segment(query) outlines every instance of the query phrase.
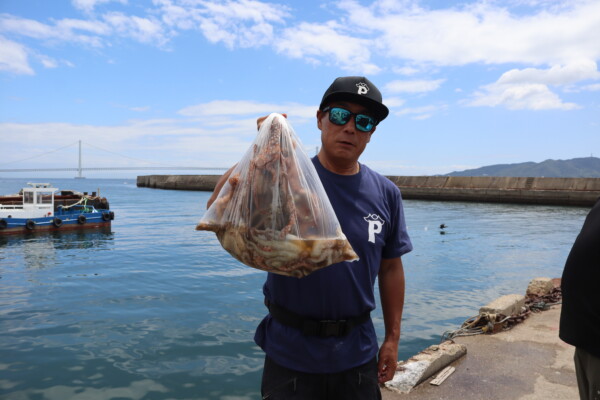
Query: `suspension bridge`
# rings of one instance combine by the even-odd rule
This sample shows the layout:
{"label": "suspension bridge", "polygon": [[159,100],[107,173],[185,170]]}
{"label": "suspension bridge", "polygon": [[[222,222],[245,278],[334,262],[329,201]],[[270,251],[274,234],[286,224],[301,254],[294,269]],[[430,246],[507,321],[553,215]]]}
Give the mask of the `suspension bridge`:
{"label": "suspension bridge", "polygon": [[5,166],[8,164],[14,164],[42,157],[44,156],[72,146],[78,145],[78,163],[77,167],[71,167],[57,168],[53,167],[21,168],[0,168],[0,173],[44,172],[54,172],[58,171],[63,172],[67,171],[77,172],[75,178],[84,179],[83,171],[131,171],[154,170],[158,171],[167,170],[198,171],[225,171],[229,168],[215,167],[189,166],[176,166],[163,164],[134,158],[95,146],[88,143],[83,144],[95,148],[99,150],[126,158],[149,164],[153,164],[153,166],[138,166],[108,167],[83,167],[82,160],[82,140],[78,141],[56,149],[23,159],[9,162],[9,163],[0,164],[0,166]]}

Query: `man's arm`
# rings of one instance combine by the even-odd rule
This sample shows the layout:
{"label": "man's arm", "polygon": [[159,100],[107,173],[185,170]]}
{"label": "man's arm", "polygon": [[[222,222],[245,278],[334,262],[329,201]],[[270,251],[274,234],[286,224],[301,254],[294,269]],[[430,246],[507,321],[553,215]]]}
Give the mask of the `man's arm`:
{"label": "man's arm", "polygon": [[397,363],[398,351],[398,345],[400,337],[401,322],[404,303],[405,289],[405,281],[403,265],[400,257],[389,259],[382,259],[378,276],[379,280],[379,286],[385,329],[385,338],[379,352],[378,368],[379,372],[379,382],[382,383],[392,379],[395,373]]}
{"label": "man's arm", "polygon": [[236,163],[234,166],[233,166],[221,176],[217,182],[214,190],[212,194],[207,203],[207,209],[209,208],[216,199],[217,198],[220,191],[224,185],[231,174],[233,170],[237,165]]}

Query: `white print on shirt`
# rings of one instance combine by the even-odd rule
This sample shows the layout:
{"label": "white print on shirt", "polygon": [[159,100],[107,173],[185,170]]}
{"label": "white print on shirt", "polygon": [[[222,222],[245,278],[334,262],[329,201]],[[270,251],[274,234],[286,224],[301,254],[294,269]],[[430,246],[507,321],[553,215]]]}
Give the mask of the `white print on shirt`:
{"label": "white print on shirt", "polygon": [[375,243],[375,234],[381,233],[383,225],[385,222],[381,217],[376,214],[370,214],[363,219],[369,223],[368,230],[369,236],[368,241],[374,243]]}

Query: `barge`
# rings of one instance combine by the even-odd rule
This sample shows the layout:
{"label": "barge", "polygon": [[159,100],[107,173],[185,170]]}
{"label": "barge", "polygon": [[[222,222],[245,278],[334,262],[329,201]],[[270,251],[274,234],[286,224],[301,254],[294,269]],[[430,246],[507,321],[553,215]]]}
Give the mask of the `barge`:
{"label": "barge", "polygon": [[0,196],[0,236],[4,235],[43,231],[86,229],[109,227],[114,219],[114,213],[110,210],[107,198],[102,198],[94,192],[90,195],[71,191],[60,191],[48,183],[28,183],[28,187],[23,188],[19,194],[4,196]]}

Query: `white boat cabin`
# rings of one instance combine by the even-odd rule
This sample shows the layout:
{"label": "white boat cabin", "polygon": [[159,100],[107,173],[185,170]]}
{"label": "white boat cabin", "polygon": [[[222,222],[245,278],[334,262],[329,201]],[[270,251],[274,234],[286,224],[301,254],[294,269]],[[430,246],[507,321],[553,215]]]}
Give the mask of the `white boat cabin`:
{"label": "white boat cabin", "polygon": [[22,201],[22,205],[6,205],[0,204],[0,218],[35,218],[50,217],[54,215],[54,193],[59,190],[48,183],[28,183],[29,187],[23,188]]}

